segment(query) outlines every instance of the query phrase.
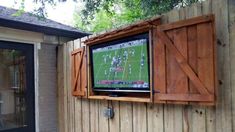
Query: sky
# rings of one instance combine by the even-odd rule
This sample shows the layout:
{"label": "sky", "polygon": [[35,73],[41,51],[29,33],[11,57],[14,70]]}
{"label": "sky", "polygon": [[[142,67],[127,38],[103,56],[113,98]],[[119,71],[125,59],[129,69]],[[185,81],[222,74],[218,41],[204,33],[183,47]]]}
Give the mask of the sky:
{"label": "sky", "polygon": [[[51,5],[47,5],[46,7],[48,18],[61,23],[68,25],[73,25],[73,12],[76,10],[81,10],[84,6],[83,2],[78,2],[76,3],[72,0],[68,0],[65,2],[56,3],[56,6],[52,7]],[[18,9],[20,6],[20,0],[0,0],[0,5],[3,6]],[[25,0],[25,11],[31,12],[32,11],[38,6],[37,4],[32,1],[34,0]],[[14,2],[17,1],[19,2]]]}

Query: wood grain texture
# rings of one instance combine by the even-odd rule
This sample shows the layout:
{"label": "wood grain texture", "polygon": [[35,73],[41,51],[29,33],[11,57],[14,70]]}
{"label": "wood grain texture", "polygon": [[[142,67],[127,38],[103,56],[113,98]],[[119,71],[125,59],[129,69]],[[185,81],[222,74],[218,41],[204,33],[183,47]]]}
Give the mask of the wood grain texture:
{"label": "wood grain texture", "polygon": [[109,132],[109,119],[104,116],[104,111],[107,107],[108,109],[108,101],[104,100],[99,100],[99,119],[98,117],[99,123],[99,132]]}
{"label": "wood grain texture", "polygon": [[109,103],[109,107],[113,108],[114,110],[114,118],[109,120],[109,132],[120,132],[120,102],[116,101],[110,101]]}
{"label": "wood grain texture", "polygon": [[133,110],[132,103],[126,102],[120,102],[120,126],[121,132],[132,132],[133,130]]}
{"label": "wood grain texture", "polygon": [[147,104],[145,103],[138,103],[134,105],[133,106],[133,131],[136,132],[142,132],[147,131]]}
{"label": "wood grain texture", "polygon": [[104,41],[108,41],[120,38],[126,36],[134,35],[142,32],[146,32],[152,27],[152,23],[154,25],[159,25],[160,23],[160,17],[156,17],[148,20],[143,21],[127,26],[111,31],[102,33],[103,34],[92,36],[88,39],[85,40],[87,41],[84,41],[86,45],[92,45],[103,42]]}
{"label": "wood grain texture", "polygon": [[66,74],[67,80],[66,85],[67,83],[67,87],[69,91],[67,92],[68,100],[68,106],[69,122],[69,126],[68,130],[72,132],[74,132],[75,125],[74,120],[74,106],[75,98],[72,97],[72,93],[71,93],[73,90],[73,88],[71,84],[71,64],[70,66],[71,62],[71,57],[69,56],[70,54],[73,50],[73,41],[69,42],[67,44],[67,50],[68,48],[66,55],[67,58],[68,56],[66,64],[67,62],[67,65],[66,66],[68,70],[67,70]]}
{"label": "wood grain texture", "polygon": [[[61,132],[67,132],[65,128],[65,108],[67,108],[67,106],[65,106],[64,89],[65,91],[64,86],[64,69],[63,71],[64,67],[64,59],[58,59],[57,62],[57,68],[58,84],[58,124],[59,126],[58,131]],[[58,55],[57,53],[58,58],[63,58],[64,54],[63,56],[64,47],[63,49],[64,46],[59,46],[58,49]]]}
{"label": "wood grain texture", "polygon": [[[216,128],[215,121],[216,117],[215,119],[215,107],[208,107],[204,110],[206,110],[206,122],[207,132],[214,132]],[[208,0],[202,3],[202,14],[208,14],[212,13],[212,0]],[[216,73],[215,78],[216,76],[215,81],[215,85],[216,89],[215,94],[217,98],[218,85],[217,76],[217,75]],[[217,60],[217,56],[215,56],[215,60]],[[217,67],[215,67],[215,71],[217,71]],[[215,43],[215,49],[217,47]],[[215,52],[217,52],[216,49],[215,50]],[[216,37],[216,33],[215,36],[213,37]],[[214,30],[213,32],[215,32]]]}
{"label": "wood grain texture", "polygon": [[153,66],[154,64],[153,69],[154,74],[153,75],[154,79],[153,84],[154,82],[153,88],[154,86],[154,101],[155,103],[159,102],[159,100],[157,94],[158,93],[166,93],[166,52],[165,45],[160,41],[159,40],[157,36],[157,31],[155,28],[153,31],[154,40],[153,38]]}
{"label": "wood grain texture", "polygon": [[[175,46],[181,53],[187,61],[188,59],[188,54],[187,37],[187,28],[185,27],[183,28],[182,28],[174,30],[174,44]],[[188,79],[186,75],[180,70],[177,71],[179,72],[174,74],[177,75],[178,81],[176,83],[176,87],[173,93],[188,93]]]}
{"label": "wood grain texture", "polygon": [[69,122],[68,118],[69,120],[68,110],[69,106],[68,108],[68,96],[67,83],[67,79],[68,81],[67,76],[67,64],[66,66],[67,62],[67,58],[66,54],[68,53],[67,49],[68,51],[66,44],[64,44],[63,47],[63,62],[64,60],[63,67],[64,67],[63,70],[64,83],[62,84],[64,84],[63,89],[64,87],[63,91],[64,93],[63,97],[64,95],[64,123],[65,121],[64,128],[65,132],[69,132],[69,128],[68,130],[69,126],[68,127],[69,123]]}
{"label": "wood grain texture", "polygon": [[[78,98],[75,98],[74,111],[74,120],[75,126],[74,131],[77,132],[82,132],[82,128],[81,130],[82,126],[82,101],[80,97],[76,97]],[[73,47],[73,51],[81,47],[81,41],[79,38],[78,40],[74,40]],[[71,74],[73,74],[72,72]]]}
{"label": "wood grain texture", "polygon": [[[192,107],[192,117],[191,117],[192,119],[190,131],[195,132],[206,132],[206,121],[205,108],[203,105],[202,107],[198,106],[196,107]],[[195,126],[196,125],[198,126]]]}
{"label": "wood grain texture", "polygon": [[[230,48],[232,52],[230,54],[232,59],[233,57],[234,59],[235,55],[233,51],[235,50],[235,1],[233,0],[229,0],[229,4],[228,2],[229,8],[228,7],[229,11],[229,32],[230,32],[229,36],[230,42],[229,40],[230,46]],[[231,61],[231,80],[232,96],[232,111],[233,109],[232,113],[233,121],[232,120],[233,124],[231,125],[233,125],[233,129],[234,131],[235,123],[235,110],[234,112],[235,106],[235,72],[234,74],[235,68],[235,61],[233,58]]]}
{"label": "wood grain texture", "polygon": [[[206,117],[205,113],[197,114],[195,114],[195,111],[197,111],[197,112],[201,110],[203,111],[203,108],[201,108],[197,106],[193,106],[191,107],[187,107],[188,109],[188,116],[189,131],[198,131],[198,128],[203,128],[205,126],[204,121]],[[186,19],[189,18],[197,16],[201,16],[202,14],[202,7],[201,3],[197,4],[194,4],[190,9],[189,7],[186,13]],[[189,83],[191,83],[190,87],[191,92],[195,93],[199,93],[198,92],[197,90],[192,90],[196,87],[192,84],[192,82]],[[191,50],[190,52],[194,55],[191,55],[195,57],[195,61],[197,61],[197,50],[194,50],[194,54]],[[192,67],[195,72],[198,73],[197,69],[198,65],[198,63],[196,63],[196,64],[197,65]],[[195,26],[194,32],[197,33],[197,29]],[[191,64],[195,64],[195,62],[190,61],[189,63]],[[202,129],[200,130],[204,132],[206,128]],[[192,48],[198,48],[198,46],[194,47],[189,47]],[[197,122],[197,120],[202,120],[201,122]],[[188,31],[189,35],[190,34],[192,33]],[[199,127],[195,127],[196,124]],[[196,38],[193,39],[197,39],[197,36]],[[192,42],[189,43],[192,44]],[[198,41],[194,41],[196,42]],[[194,43],[196,44],[198,43]]]}
{"label": "wood grain texture", "polygon": [[147,109],[147,116],[148,122],[147,120],[148,124],[147,122],[148,126],[147,126],[148,128],[148,132],[164,132],[164,109],[162,104],[158,105],[148,104]]}
{"label": "wood grain texture", "polygon": [[82,99],[82,109],[81,113],[82,119],[82,132],[89,132],[90,130],[90,115],[89,111],[90,107],[90,101],[87,99]]}
{"label": "wood grain texture", "polygon": [[222,131],[232,131],[232,110],[231,112],[232,104],[232,98],[231,77],[231,65],[230,67],[231,62],[230,62],[232,58],[230,56],[231,53],[229,40],[228,21],[228,1],[226,0],[225,1],[219,0],[213,0],[212,3],[212,11],[217,17],[216,16],[215,21],[217,40],[218,46],[217,50],[218,54],[218,62],[217,60],[218,66],[218,78],[221,82],[219,86],[218,93],[216,111],[215,116],[216,114],[216,130],[217,132]]}
{"label": "wood grain texture", "polygon": [[93,132],[99,132],[99,101],[97,100],[90,100],[90,107],[89,111],[90,115],[90,131]]}
{"label": "wood grain texture", "polygon": [[[197,66],[198,68],[197,59],[197,50],[194,49],[198,49],[197,42],[197,27],[195,26],[191,27],[190,26],[187,30],[188,42],[188,62],[190,66],[195,73],[198,73]],[[193,93],[198,93],[198,92],[195,87],[191,80],[189,80],[189,89],[190,93],[195,94]]]}
{"label": "wood grain texture", "polygon": [[[214,90],[215,86],[214,77],[215,77],[214,72],[214,57],[213,59],[214,53],[214,39],[212,35],[207,35],[209,34],[213,34],[213,28],[211,23],[205,23],[197,25],[197,38],[198,46],[197,55],[198,61],[198,76],[201,81],[202,79],[202,83],[203,83],[210,94],[214,95]],[[211,68],[208,68],[208,66],[211,66]]]}
{"label": "wood grain texture", "polygon": [[[180,131],[184,130],[183,129],[182,110],[182,106],[170,105],[165,105],[164,108],[164,130],[170,132],[174,132],[175,130]],[[166,47],[166,62],[167,68],[166,66],[167,78],[167,83],[166,87],[172,86],[173,89],[170,90],[166,89],[167,93],[170,93],[172,90],[173,92],[174,86],[172,85],[175,81],[175,78],[173,74],[175,73],[174,69],[180,68],[178,67],[173,65],[177,63],[174,57]],[[178,21],[180,18],[180,14],[179,10],[174,10],[168,13],[168,21],[166,22],[170,23]],[[170,39],[173,40],[174,40],[174,31],[170,31],[166,34],[168,34]],[[170,101],[166,101],[169,102],[170,104]],[[170,71],[168,70],[171,69]],[[169,79],[171,80],[168,80]]]}
{"label": "wood grain texture", "polygon": [[134,102],[151,102],[150,98],[141,97],[143,98],[135,97],[114,97],[99,95],[92,95],[94,96],[89,96],[89,99],[93,99],[104,100],[108,100],[119,101]]}
{"label": "wood grain texture", "polygon": [[[220,82],[217,99],[217,105],[213,107],[197,106],[201,104],[181,105],[174,105],[170,104],[166,105],[160,104],[147,104],[147,110],[138,110],[134,112],[134,108],[138,108],[138,103],[120,102],[115,101],[114,107],[115,111],[119,108],[119,116],[115,115],[114,119],[106,121],[104,128],[100,121],[104,119],[99,119],[102,111],[101,108],[100,101],[94,100],[90,100],[90,103],[87,102],[78,98],[75,101],[74,118],[76,126],[82,123],[80,120],[79,108],[82,111],[84,105],[88,103],[89,123],[90,123],[89,128],[90,132],[99,132],[99,130],[106,129],[103,131],[109,131],[132,132],[138,128],[142,129],[144,131],[142,126],[137,126],[132,123],[140,117],[134,117],[134,113],[139,113],[142,117],[147,113],[146,119],[144,123],[147,127],[146,131],[153,132],[157,131],[162,132],[174,131],[195,132],[212,132],[216,131],[219,132],[223,131],[230,132],[234,129],[235,116],[234,107],[234,82],[235,78],[234,69],[235,64],[233,59],[235,55],[233,51],[235,46],[234,33],[235,29],[234,22],[235,18],[234,13],[234,4],[233,0],[208,0],[200,4],[195,4],[190,7],[184,8],[185,12],[182,10],[179,11],[179,19],[184,19],[184,16],[180,14],[185,14],[185,19],[190,18],[204,14],[206,15],[211,12],[215,13],[216,24],[216,31],[218,42],[218,63],[218,77]],[[65,123],[60,126],[60,132],[70,132],[68,121],[70,116],[68,105],[68,96],[67,92],[69,92],[65,81],[58,83],[59,96],[59,100],[58,107],[63,109],[58,111],[64,113],[59,115],[59,119],[63,119],[60,124]],[[193,39],[198,39],[194,33],[197,31],[197,27],[187,29],[187,35],[189,39],[187,40],[188,46],[188,50],[195,48],[199,48],[192,43]],[[66,66],[66,57],[63,57],[64,66],[58,67],[58,80],[64,80],[67,71]],[[189,61],[190,67],[198,74],[198,63],[194,61]],[[189,52],[188,58],[195,58],[198,56],[198,52]],[[190,89],[194,89],[190,81],[189,82],[190,92],[195,93],[199,92]],[[65,46],[57,52],[68,52]],[[164,18],[168,18],[169,13],[163,15]],[[74,131],[81,131],[78,127],[75,127]],[[61,57],[64,53],[58,53]],[[167,23],[167,20],[161,20],[166,23]],[[84,108],[83,112],[87,112]],[[118,103],[120,107],[117,107]]]}

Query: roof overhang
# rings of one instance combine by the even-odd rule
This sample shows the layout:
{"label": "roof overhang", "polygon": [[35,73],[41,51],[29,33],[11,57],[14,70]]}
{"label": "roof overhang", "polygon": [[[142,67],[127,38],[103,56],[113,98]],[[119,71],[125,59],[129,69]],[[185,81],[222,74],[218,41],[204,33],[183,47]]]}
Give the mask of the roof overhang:
{"label": "roof overhang", "polygon": [[75,39],[90,35],[89,33],[83,32],[78,32],[66,30],[50,27],[43,26],[27,23],[11,20],[0,18],[0,26],[2,26],[12,28],[24,30],[38,32],[43,33],[48,35],[52,35],[66,37]]}

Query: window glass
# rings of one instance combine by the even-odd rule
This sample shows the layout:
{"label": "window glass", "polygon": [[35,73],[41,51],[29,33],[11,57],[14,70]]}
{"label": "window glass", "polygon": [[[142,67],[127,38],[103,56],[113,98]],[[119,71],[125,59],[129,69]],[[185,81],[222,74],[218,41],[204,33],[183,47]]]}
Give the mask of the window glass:
{"label": "window glass", "polygon": [[4,49],[0,49],[0,131],[15,128],[23,127],[27,126],[26,121],[26,112],[25,114],[26,108],[25,93],[26,87],[26,83],[25,62],[25,58],[24,54],[20,51],[14,50]]}

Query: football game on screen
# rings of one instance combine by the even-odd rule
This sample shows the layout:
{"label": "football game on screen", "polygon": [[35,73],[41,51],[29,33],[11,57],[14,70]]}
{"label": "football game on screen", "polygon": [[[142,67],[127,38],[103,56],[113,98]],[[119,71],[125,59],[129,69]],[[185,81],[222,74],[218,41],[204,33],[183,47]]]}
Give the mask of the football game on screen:
{"label": "football game on screen", "polygon": [[134,40],[113,45],[100,48],[99,48],[92,50],[93,58],[94,85],[94,87],[107,88],[107,87],[112,88],[147,88],[149,87],[148,63],[147,47],[148,48],[146,39],[137,39],[139,40]]}

